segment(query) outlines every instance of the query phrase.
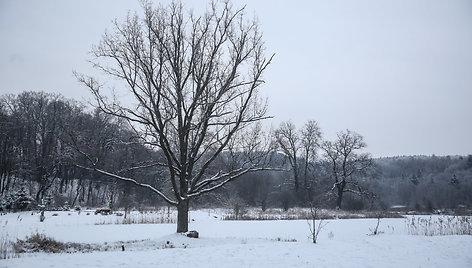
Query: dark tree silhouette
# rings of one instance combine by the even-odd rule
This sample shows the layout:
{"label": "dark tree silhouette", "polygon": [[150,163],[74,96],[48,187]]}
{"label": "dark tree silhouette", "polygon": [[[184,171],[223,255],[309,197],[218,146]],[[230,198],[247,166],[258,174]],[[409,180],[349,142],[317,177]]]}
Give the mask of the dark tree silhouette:
{"label": "dark tree silhouette", "polygon": [[[172,190],[170,196],[164,189],[140,182],[135,178],[129,178],[102,169],[94,163],[89,168],[105,175],[150,189],[168,203],[178,208],[177,232],[188,232],[188,207],[191,199],[221,187],[232,180],[246,173],[264,169],[267,162],[267,147],[271,142],[264,142],[262,130],[255,123],[266,118],[266,106],[258,96],[258,88],[263,83],[262,75],[272,59],[264,56],[264,46],[257,22],[245,19],[244,9],[233,10],[230,3],[212,4],[206,13],[200,16],[185,12],[181,3],[174,2],[166,6],[153,7],[150,3],[144,3],[144,18],[132,14],[122,23],[115,22],[114,31],[105,34],[100,44],[93,49],[94,66],[106,74],[123,82],[128,94],[133,97],[134,102],[128,105],[122,104],[116,98],[108,99],[101,84],[92,77],[77,74],[78,79],[93,92],[97,107],[106,113],[124,119],[135,132],[135,141],[161,152],[164,156],[164,162],[153,159],[132,169],[160,167],[167,168],[169,186]],[[211,168],[217,158],[226,163],[226,170]]]}
{"label": "dark tree silhouette", "polygon": [[343,193],[348,192],[363,195],[367,193],[358,183],[356,180],[356,176],[364,174],[372,166],[373,162],[369,154],[360,152],[359,151],[366,147],[365,143],[362,136],[350,130],[338,132],[336,141],[325,141],[321,147],[324,152],[324,155],[330,167],[330,175],[333,179],[335,181],[331,190],[336,190],[337,198],[336,204],[337,208],[342,208]]}

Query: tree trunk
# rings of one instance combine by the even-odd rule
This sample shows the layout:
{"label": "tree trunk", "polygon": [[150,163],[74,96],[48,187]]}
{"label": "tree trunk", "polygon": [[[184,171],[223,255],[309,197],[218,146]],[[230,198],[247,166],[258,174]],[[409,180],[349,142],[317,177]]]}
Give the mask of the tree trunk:
{"label": "tree trunk", "polygon": [[337,201],[336,205],[336,209],[341,209],[342,202],[343,192],[343,188],[342,190],[339,186],[338,190]]}
{"label": "tree trunk", "polygon": [[41,185],[37,193],[36,194],[35,199],[38,203],[42,200],[40,200],[42,196],[43,191],[44,193],[44,187],[45,189],[44,185]]}
{"label": "tree trunk", "polygon": [[91,178],[90,180],[87,192],[87,199],[86,204],[89,205],[93,204],[93,194],[92,196],[93,192],[92,185],[93,181]]}
{"label": "tree trunk", "polygon": [[299,186],[299,180],[298,171],[295,169],[298,169],[298,166],[295,164],[293,168],[294,168],[294,178],[295,190],[297,194],[297,198],[299,198],[298,194]]}
{"label": "tree trunk", "polygon": [[189,201],[187,200],[185,201],[180,201],[178,205],[177,206],[178,213],[177,220],[177,233],[181,233],[188,232],[188,217]]}
{"label": "tree trunk", "polygon": [[6,173],[2,173],[1,175],[0,173],[0,193],[4,194],[2,193],[4,193],[7,177]]}

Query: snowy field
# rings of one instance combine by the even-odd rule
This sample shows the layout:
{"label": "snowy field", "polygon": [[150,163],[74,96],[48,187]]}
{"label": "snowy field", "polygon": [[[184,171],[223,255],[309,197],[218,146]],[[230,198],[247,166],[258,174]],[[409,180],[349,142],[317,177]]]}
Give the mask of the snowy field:
{"label": "snowy field", "polygon": [[[213,210],[190,211],[190,230],[196,230],[201,234],[199,239],[188,238],[175,233],[176,224],[121,224],[123,216],[109,215],[100,215],[72,212],[45,212],[46,220],[41,223],[38,214],[33,215],[29,212],[15,213],[0,216],[1,234],[3,238],[15,241],[36,233],[41,233],[60,241],[94,244],[102,250],[89,253],[62,253],[58,254],[38,253],[22,254],[17,258],[0,260],[0,267],[249,267],[472,267],[472,235],[440,236],[424,236],[408,234],[407,219],[382,219],[379,227],[380,235],[369,235],[377,223],[377,219],[350,219],[328,220],[318,239],[318,244],[311,244],[309,227],[306,220],[248,221],[223,221],[221,212]],[[155,217],[136,214],[131,217]],[[125,252],[121,251],[121,245],[125,245]]]}

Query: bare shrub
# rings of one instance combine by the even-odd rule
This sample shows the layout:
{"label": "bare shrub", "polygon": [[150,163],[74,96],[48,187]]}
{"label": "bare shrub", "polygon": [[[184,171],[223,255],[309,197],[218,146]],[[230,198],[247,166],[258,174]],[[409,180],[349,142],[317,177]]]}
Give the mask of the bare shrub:
{"label": "bare shrub", "polygon": [[[326,223],[323,223],[323,219],[319,219],[319,212],[317,208],[312,205],[311,205],[310,209],[311,215],[311,219],[307,219],[308,226],[309,224],[310,234],[310,239],[311,237],[313,243],[316,244],[318,236],[321,231],[326,225]],[[318,225],[316,225],[316,220],[318,220]],[[310,224],[310,220],[313,222],[311,223]]]}
{"label": "bare shrub", "polygon": [[226,220],[244,220],[248,211],[246,202],[241,198],[237,196],[233,196],[227,201],[228,205],[232,210],[232,214],[226,216]]}
{"label": "bare shrub", "polygon": [[376,228],[371,229],[370,227],[369,229],[371,233],[368,235],[376,235],[384,232],[378,230],[380,224],[381,218],[380,214],[377,218],[377,223],[375,227]]}

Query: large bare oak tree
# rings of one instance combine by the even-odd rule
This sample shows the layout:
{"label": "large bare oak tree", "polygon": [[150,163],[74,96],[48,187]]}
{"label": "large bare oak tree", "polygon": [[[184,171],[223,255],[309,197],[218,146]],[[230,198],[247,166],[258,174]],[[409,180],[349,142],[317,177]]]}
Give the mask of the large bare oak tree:
{"label": "large bare oak tree", "polygon": [[[185,9],[181,3],[175,2],[168,5],[155,7],[149,3],[143,3],[144,16],[129,15],[123,23],[115,22],[113,31],[105,33],[101,42],[92,50],[94,67],[123,83],[115,88],[119,95],[123,95],[122,89],[134,98],[132,104],[123,104],[93,77],[76,74],[79,80],[93,92],[97,106],[104,112],[127,121],[136,134],[137,141],[163,153],[165,161],[152,160],[128,169],[166,167],[170,191],[139,182],[139,178],[132,178],[101,169],[92,163],[88,168],[117,179],[127,181],[149,189],[178,209],[177,232],[188,232],[188,215],[189,201],[193,198],[216,189],[245,173],[265,169],[268,161],[267,147],[271,144],[262,138],[254,139],[263,134],[258,122],[266,118],[266,105],[258,96],[258,88],[263,83],[262,76],[273,57],[265,58],[265,48],[257,21],[246,19],[244,8],[235,10],[229,2],[211,4],[203,15],[197,16]],[[212,166],[219,159],[228,163],[225,169],[219,169]]]}

